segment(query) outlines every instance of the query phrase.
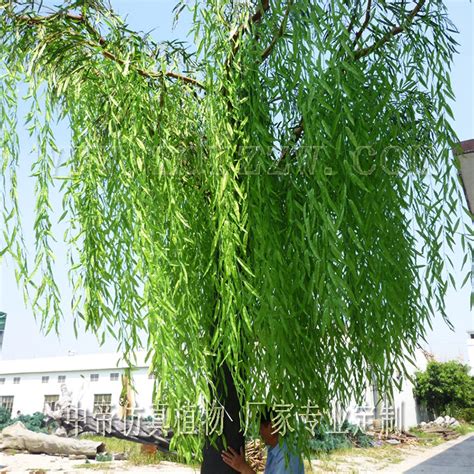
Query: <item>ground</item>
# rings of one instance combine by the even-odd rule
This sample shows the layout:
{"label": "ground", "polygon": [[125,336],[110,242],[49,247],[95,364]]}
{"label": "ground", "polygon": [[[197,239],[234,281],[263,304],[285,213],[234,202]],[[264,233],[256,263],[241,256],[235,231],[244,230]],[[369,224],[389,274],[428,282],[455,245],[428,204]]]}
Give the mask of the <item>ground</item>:
{"label": "ground", "polygon": [[[83,461],[71,460],[65,458],[53,456],[43,455],[22,454],[8,455],[0,453],[0,465],[6,466],[6,472],[14,474],[41,474],[60,473],[67,474],[110,473],[145,474],[149,473],[170,474],[189,474],[198,473],[199,471],[192,468],[174,463],[163,461],[156,465],[143,466],[145,465],[134,466],[126,461],[116,461],[107,463],[92,461],[85,465]],[[3,473],[2,467],[0,473]]]}
{"label": "ground", "polygon": [[428,472],[431,474],[452,472],[456,474],[471,473],[474,465],[474,432],[441,444],[414,445],[406,446],[388,446],[377,448],[347,450],[321,457],[321,459],[312,462],[313,472],[317,473],[328,472],[359,474],[384,473],[404,473],[415,474]]}
{"label": "ground", "polygon": [[[474,465],[474,433],[471,432],[454,440],[435,445],[387,446],[376,448],[347,450],[319,457],[320,459],[312,461],[313,473],[334,472],[356,474],[387,473],[400,473],[415,474],[428,473],[433,474],[451,472],[458,474],[471,473]],[[128,461],[117,461],[104,463],[93,461],[87,462],[52,456],[24,454],[10,454],[0,453],[0,465],[7,466],[4,469],[0,468],[0,474],[4,471],[19,474],[25,473],[32,474],[47,474],[60,472],[64,474],[87,474],[88,472],[109,473],[145,474],[149,473],[166,474],[191,474],[200,472],[198,467],[193,468],[164,460],[152,465],[148,464],[134,465]],[[311,472],[308,465],[306,472]]]}

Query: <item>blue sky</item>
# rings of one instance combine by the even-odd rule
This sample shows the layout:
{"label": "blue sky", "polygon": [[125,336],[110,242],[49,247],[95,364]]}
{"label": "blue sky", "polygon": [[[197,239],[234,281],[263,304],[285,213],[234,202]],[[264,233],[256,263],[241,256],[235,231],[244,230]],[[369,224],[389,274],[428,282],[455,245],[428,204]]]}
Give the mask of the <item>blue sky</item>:
{"label": "blue sky", "polygon": [[[40,333],[39,325],[34,319],[31,311],[24,306],[21,292],[16,286],[12,263],[5,259],[0,268],[0,311],[8,312],[8,317],[2,358],[22,358],[65,354],[69,351],[80,353],[94,352],[99,350],[99,346],[94,335],[80,332],[79,339],[75,339],[71,319],[67,317],[67,307],[71,293],[66,282],[66,262],[64,245],[59,242],[56,246],[58,279],[64,299],[65,318],[60,327],[60,337],[52,334],[46,337]],[[467,0],[452,0],[446,2],[452,19],[460,31],[458,38],[460,46],[452,71],[452,81],[457,100],[452,105],[455,117],[454,127],[461,141],[474,137],[474,45],[472,27],[474,23],[474,5]],[[450,288],[446,302],[447,313],[455,328],[455,332],[449,330],[440,316],[433,321],[433,330],[429,331],[427,348],[443,360],[454,358],[466,358],[467,330],[474,329],[474,319],[470,310],[470,288],[467,286],[459,291]],[[154,30],[152,34],[157,40],[173,38],[185,39],[187,30],[187,22],[185,17],[173,32],[171,10],[176,2],[167,0],[112,0],[113,7],[122,15],[127,17],[131,28],[147,32]],[[25,151],[19,184],[24,225],[28,228],[32,227],[33,218],[31,202],[33,202],[32,181],[28,178],[30,158]],[[60,129],[59,146],[67,149],[68,145],[66,129]],[[464,256],[458,244],[453,255],[455,263],[459,267]],[[115,350],[115,341],[107,341],[101,350]],[[21,131],[21,142],[27,145],[29,141],[26,131]],[[52,195],[53,205],[59,209],[60,197]],[[460,272],[455,275],[459,285],[463,279],[464,275]],[[28,245],[33,245],[31,231],[26,236]]]}

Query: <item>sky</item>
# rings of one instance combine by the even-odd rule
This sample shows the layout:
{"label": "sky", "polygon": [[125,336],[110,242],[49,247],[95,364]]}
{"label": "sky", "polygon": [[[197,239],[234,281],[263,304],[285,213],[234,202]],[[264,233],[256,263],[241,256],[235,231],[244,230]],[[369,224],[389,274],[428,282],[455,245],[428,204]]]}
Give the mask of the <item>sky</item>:
{"label": "sky", "polygon": [[[67,308],[71,294],[67,281],[66,253],[63,245],[59,241],[55,248],[59,284],[63,297],[64,319],[60,325],[59,335],[53,334],[46,336],[41,333],[39,322],[34,320],[33,314],[24,304],[21,290],[16,286],[13,263],[7,259],[0,263],[0,310],[8,313],[2,358],[6,359],[64,355],[68,353],[88,353],[102,351],[114,351],[116,342],[108,339],[101,348],[95,336],[79,328],[79,338],[75,337],[72,326],[72,318],[67,316]],[[447,0],[450,16],[460,31],[457,39],[460,45],[452,70],[452,82],[456,98],[452,106],[455,118],[454,128],[460,140],[474,139],[474,36],[472,30],[474,23],[474,4],[466,0]],[[474,318],[470,310],[470,288],[468,284],[462,289],[449,288],[446,302],[446,312],[455,329],[451,332],[439,315],[433,322],[433,327],[428,333],[426,348],[440,360],[459,359],[467,362],[467,330],[474,330]],[[176,29],[172,29],[172,11],[175,1],[163,0],[111,0],[114,9],[124,16],[132,29],[148,32],[158,41],[171,38],[185,39],[190,20],[184,16]],[[31,228],[33,221],[32,205],[33,199],[32,180],[28,178],[30,158],[26,152],[22,157],[23,163],[20,170],[19,187],[23,222],[27,228]],[[58,146],[68,150],[68,131],[64,124],[59,126]],[[464,255],[458,241],[453,256],[454,264],[459,268]],[[20,130],[21,143],[27,151],[30,140],[26,130]],[[56,193],[52,198],[53,208],[60,210],[60,196]],[[32,232],[26,232],[27,246],[34,246]],[[457,272],[455,277],[458,287],[463,280],[465,273]]]}

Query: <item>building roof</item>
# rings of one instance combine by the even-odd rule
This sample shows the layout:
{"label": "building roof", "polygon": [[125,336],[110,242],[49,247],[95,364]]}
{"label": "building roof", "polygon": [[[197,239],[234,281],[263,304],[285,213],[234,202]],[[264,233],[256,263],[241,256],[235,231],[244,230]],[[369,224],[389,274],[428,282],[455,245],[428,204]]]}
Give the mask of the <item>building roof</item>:
{"label": "building roof", "polygon": [[474,139],[460,142],[460,149],[457,153],[460,158],[460,164],[461,168],[460,170],[461,178],[466,198],[470,212],[474,215]]}
{"label": "building roof", "polygon": [[[81,371],[87,371],[128,368],[126,362],[120,361],[121,355],[117,353],[95,353],[93,354],[86,354],[27,359],[22,359],[0,360],[0,375],[35,373],[50,373],[59,372],[63,373]],[[134,368],[148,368],[149,364],[145,363],[146,355],[146,351],[141,351],[136,353],[136,363]]]}

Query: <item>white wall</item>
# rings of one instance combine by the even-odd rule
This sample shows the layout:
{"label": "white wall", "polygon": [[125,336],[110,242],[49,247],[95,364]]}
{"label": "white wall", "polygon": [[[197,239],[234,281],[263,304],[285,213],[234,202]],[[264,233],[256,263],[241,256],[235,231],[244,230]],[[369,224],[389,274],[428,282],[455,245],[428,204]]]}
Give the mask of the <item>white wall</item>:
{"label": "white wall", "polygon": [[[468,339],[467,343],[468,349],[468,356],[469,364],[471,368],[471,375],[473,375],[474,377],[474,331],[469,331],[468,334]],[[473,292],[474,290],[474,284],[473,286]]]}
{"label": "white wall", "polygon": [[[419,407],[413,395],[413,385],[409,378],[404,378],[400,390],[394,388],[393,400],[388,402],[382,398],[384,398],[382,394],[377,394],[377,400],[375,399],[372,386],[368,383],[365,393],[365,402],[361,405],[353,401],[346,410],[348,420],[352,423],[360,425],[363,429],[372,425],[375,419],[379,420],[392,427],[401,430],[406,430],[419,424],[422,420],[423,416],[420,412]],[[409,376],[413,376],[416,371],[425,371],[427,364],[427,359],[421,350],[417,350],[415,354],[415,365],[408,367],[407,371]]]}
{"label": "white wall", "polygon": [[[65,385],[72,394],[73,404],[93,413],[94,394],[112,394],[112,412],[119,414],[119,399],[122,388],[121,377],[116,381],[111,381],[110,373],[123,373],[123,369],[112,368],[108,369],[61,372],[48,372],[46,366],[44,372],[36,373],[14,373],[4,374],[0,373],[0,377],[5,378],[5,383],[0,385],[0,396],[14,396],[12,413],[14,417],[19,409],[22,414],[30,414],[43,411],[45,395],[61,395],[61,383],[58,383],[58,375],[66,375]],[[154,380],[148,377],[148,370],[145,366],[132,371],[133,384],[136,390],[133,397],[136,407],[140,409],[140,414],[147,416],[152,414],[152,396]],[[99,374],[99,379],[95,382],[90,379],[90,374]],[[49,376],[49,383],[42,383],[42,376]],[[14,377],[20,377],[20,384],[13,384]]]}
{"label": "white wall", "polygon": [[[93,413],[94,394],[112,394],[112,413],[120,414],[119,400],[122,388],[121,376],[124,372],[124,366],[115,363],[117,357],[110,354],[96,354],[87,356],[75,356],[64,358],[57,358],[8,361],[0,361],[0,377],[5,378],[5,383],[0,386],[0,396],[9,395],[14,397],[12,413],[14,417],[19,409],[24,415],[43,410],[45,395],[61,395],[61,383],[58,383],[58,375],[66,375],[65,383],[72,396],[72,404]],[[413,386],[408,379],[403,382],[401,390],[395,390],[392,407],[395,426],[401,429],[407,429],[418,424],[421,420],[416,402],[413,396]],[[145,417],[153,414],[152,399],[154,380],[148,377],[148,367],[140,360],[140,366],[131,373],[134,387],[133,398],[136,409],[136,414]],[[353,402],[345,411],[351,422],[360,424],[362,420],[360,408]],[[365,405],[368,411],[372,410],[372,415],[366,418],[369,425],[374,419],[374,400],[372,388],[367,385]],[[410,373],[426,369],[426,358],[420,350],[416,355],[416,366],[411,368]],[[119,373],[119,379],[111,382],[110,373]],[[381,402],[378,406],[377,419],[383,417]],[[90,374],[99,374],[99,379],[95,382],[91,381]],[[49,376],[49,383],[42,383],[42,376]],[[20,384],[13,384],[14,377],[20,377]],[[474,351],[474,339],[471,339],[470,351]],[[26,372],[29,367],[31,372]]]}

